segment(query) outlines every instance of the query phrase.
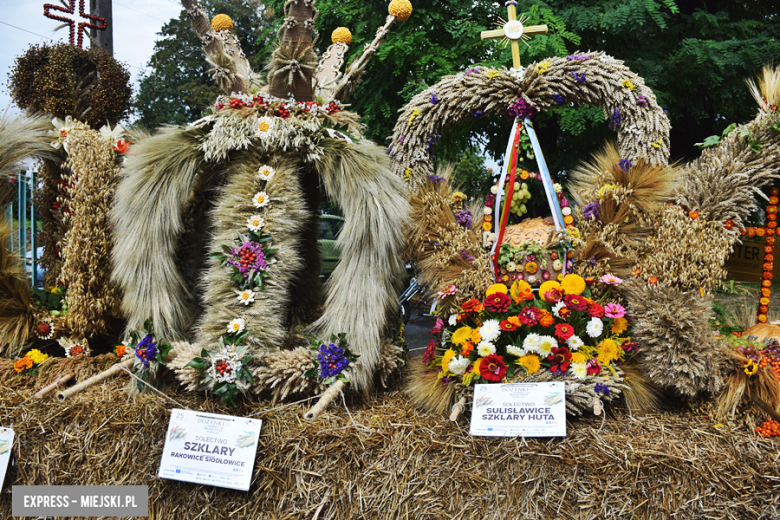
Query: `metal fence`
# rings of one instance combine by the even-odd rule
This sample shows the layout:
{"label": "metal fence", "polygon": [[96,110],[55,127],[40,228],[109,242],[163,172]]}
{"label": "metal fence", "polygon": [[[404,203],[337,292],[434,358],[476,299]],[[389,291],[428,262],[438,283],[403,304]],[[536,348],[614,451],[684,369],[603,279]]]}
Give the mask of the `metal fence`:
{"label": "metal fence", "polygon": [[9,238],[9,249],[23,259],[32,287],[36,287],[39,281],[38,272],[38,263],[36,241],[37,221],[34,200],[35,172],[31,170],[22,170],[17,175],[15,184],[17,188],[15,197],[4,210],[6,219],[14,225],[14,231]]}

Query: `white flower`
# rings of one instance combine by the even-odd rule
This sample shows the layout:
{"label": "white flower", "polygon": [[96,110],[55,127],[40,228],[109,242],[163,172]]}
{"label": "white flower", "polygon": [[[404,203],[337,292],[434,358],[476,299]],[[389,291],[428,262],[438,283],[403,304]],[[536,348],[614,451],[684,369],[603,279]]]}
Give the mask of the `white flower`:
{"label": "white flower", "polygon": [[[559,313],[559,312],[562,308],[566,308],[564,302],[560,301],[552,308],[553,313],[557,318],[562,319],[563,319]],[[561,270],[559,269],[554,269],[557,270]]]}
{"label": "white flower", "polygon": [[239,333],[239,334],[245,330],[245,320],[241,318],[238,318],[231,320],[227,327],[227,332],[230,333]]}
{"label": "white flower", "polygon": [[120,125],[116,125],[113,130],[112,130],[108,124],[101,127],[99,131],[100,135],[109,142],[113,144],[126,132],[126,129]]}
{"label": "white flower", "polygon": [[587,325],[586,330],[587,333],[590,337],[595,338],[599,337],[603,331],[603,322],[598,318],[591,318]]}
{"label": "white flower", "polygon": [[253,202],[255,207],[260,208],[267,206],[269,202],[269,199],[267,194],[264,190],[255,194],[253,198]]}
{"label": "white flower", "polygon": [[507,262],[506,268],[508,272],[516,272],[518,269],[518,267],[516,263],[514,262],[509,262],[508,264]]}
{"label": "white flower", "polygon": [[453,327],[457,325],[457,314],[453,314],[449,316],[448,322],[449,326],[451,326]]}
{"label": "white flower", "polygon": [[459,355],[450,361],[448,368],[449,372],[450,372],[456,375],[460,375],[464,373],[470,365],[470,359]]}
{"label": "white flower", "polygon": [[565,216],[571,215],[571,209],[570,207],[566,207],[562,209],[562,214]]}
{"label": "white flower", "polygon": [[555,183],[553,187],[554,187],[554,191],[557,193],[562,193],[562,185],[558,183]]}
{"label": "white flower", "polygon": [[510,76],[517,81],[520,82],[524,79],[524,77],[526,70],[525,68],[511,68],[509,71]]}
{"label": "white flower", "polygon": [[491,215],[492,213],[492,208],[488,207],[484,207],[483,210],[483,214],[486,215]]}
{"label": "white flower", "polygon": [[501,332],[500,323],[496,320],[486,320],[479,330],[480,336],[486,341],[491,342],[497,339]]}
{"label": "white flower", "polygon": [[481,341],[477,347],[477,351],[481,358],[493,354],[496,352],[495,346],[491,342],[487,341]]}
{"label": "white flower", "polygon": [[259,180],[264,181],[270,181],[274,174],[275,174],[275,170],[271,167],[267,165],[259,167],[258,176]]}
{"label": "white flower", "polygon": [[508,354],[510,354],[514,356],[519,357],[523,356],[525,353],[523,349],[513,345],[509,345],[506,349]]}
{"label": "white flower", "polygon": [[211,364],[206,373],[218,383],[224,382],[231,383],[235,382],[237,378],[237,373],[242,369],[242,364],[234,348],[225,348],[218,354],[211,359]]}
{"label": "white flower", "polygon": [[[563,266],[563,265],[560,259],[557,259],[553,261],[553,270],[556,271],[561,271]],[[559,302],[560,305],[563,305],[563,302]]]}
{"label": "white flower", "polygon": [[576,379],[585,379],[587,376],[587,363],[573,363],[571,366],[570,371]]}
{"label": "white flower", "polygon": [[541,337],[537,334],[531,333],[524,339],[523,344],[523,348],[527,353],[536,352],[540,352],[539,349],[541,341]]}
{"label": "white flower", "polygon": [[530,285],[534,285],[537,281],[537,279],[536,275],[530,275],[526,280]]}
{"label": "white flower", "polygon": [[247,306],[255,301],[254,298],[255,294],[256,293],[249,289],[241,291],[236,291],[238,295],[238,300],[242,303]]}
{"label": "white flower", "polygon": [[73,127],[75,122],[70,116],[66,116],[64,121],[56,117],[52,120],[52,124],[55,128],[55,130],[49,130],[48,135],[55,137],[55,141],[51,142],[51,146],[58,150],[62,145],[67,153],[68,151],[67,139],[69,132]]}
{"label": "white flower", "polygon": [[496,194],[498,193],[498,187],[499,186],[495,185],[491,187],[491,193],[495,195]]}
{"label": "white flower", "polygon": [[257,129],[256,136],[263,138],[265,138],[269,136],[271,130],[273,129],[275,122],[273,118],[264,116],[259,118],[257,122]]}
{"label": "white flower", "polygon": [[247,226],[250,231],[257,232],[261,230],[264,225],[264,220],[261,216],[257,215],[253,215],[247,219]]}
{"label": "white flower", "polygon": [[568,339],[566,340],[567,344],[568,345],[570,350],[577,350],[584,345],[584,343],[581,338],[580,339],[577,335],[573,335]]}
{"label": "white flower", "polygon": [[551,336],[540,336],[539,346],[538,349],[539,353],[545,356],[550,354],[553,347],[557,348],[558,346],[557,340]]}

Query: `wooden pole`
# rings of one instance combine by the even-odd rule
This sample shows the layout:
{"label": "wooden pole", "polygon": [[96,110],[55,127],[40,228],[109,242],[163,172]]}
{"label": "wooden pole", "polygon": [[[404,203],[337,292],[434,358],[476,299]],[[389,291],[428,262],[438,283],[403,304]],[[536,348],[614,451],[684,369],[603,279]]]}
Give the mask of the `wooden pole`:
{"label": "wooden pole", "polygon": [[131,368],[134,362],[134,358],[130,358],[114,365],[110,368],[66,390],[62,391],[57,394],[57,399],[61,402],[69,397],[78,393],[107,379],[120,372],[125,368]]}
{"label": "wooden pole", "polygon": [[95,29],[90,29],[90,34],[98,46],[113,55],[113,25],[112,0],[90,0],[90,14],[104,18],[107,22],[107,26],[105,30],[99,31]]}
{"label": "wooden pole", "polygon": [[45,397],[51,393],[60,386],[73,378],[72,374],[67,374],[59,379],[47,386],[42,389],[33,396],[37,399],[41,399]]}
{"label": "wooden pole", "polygon": [[341,391],[345,385],[344,381],[339,380],[323,393],[316,405],[311,408],[304,416],[305,419],[310,421],[316,419],[322,411],[324,411],[332,401]]}
{"label": "wooden pole", "polygon": [[449,419],[453,422],[456,422],[460,415],[465,409],[466,397],[462,397],[455,405],[453,405]]}

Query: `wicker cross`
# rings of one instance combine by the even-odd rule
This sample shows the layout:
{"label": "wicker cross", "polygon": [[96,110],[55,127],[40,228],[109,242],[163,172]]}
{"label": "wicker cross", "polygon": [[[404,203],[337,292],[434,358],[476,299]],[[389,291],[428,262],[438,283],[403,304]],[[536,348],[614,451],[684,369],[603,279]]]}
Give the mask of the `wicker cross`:
{"label": "wicker cross", "polygon": [[481,40],[494,39],[503,39],[504,44],[509,43],[511,44],[513,62],[513,67],[517,68],[521,67],[519,42],[521,40],[525,41],[530,39],[530,36],[538,34],[545,34],[549,31],[547,25],[532,26],[526,27],[522,24],[529,19],[524,15],[518,20],[516,11],[517,1],[511,0],[505,3],[508,13],[508,21],[500,20],[504,23],[501,29],[486,31],[481,32]]}

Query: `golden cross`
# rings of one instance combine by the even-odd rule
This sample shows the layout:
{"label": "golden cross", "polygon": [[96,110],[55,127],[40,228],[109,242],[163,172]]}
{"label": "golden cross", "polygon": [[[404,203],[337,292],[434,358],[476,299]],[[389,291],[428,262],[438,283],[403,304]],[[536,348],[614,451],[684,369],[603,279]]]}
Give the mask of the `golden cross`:
{"label": "golden cross", "polygon": [[513,63],[513,68],[521,68],[520,55],[519,40],[528,41],[531,35],[541,34],[545,34],[549,31],[547,25],[532,26],[524,27],[524,23],[528,18],[524,15],[518,20],[516,9],[517,1],[511,0],[506,2],[508,14],[508,21],[500,20],[504,23],[501,29],[486,31],[482,31],[481,36],[482,40],[502,38],[505,46],[507,42],[511,43]]}

